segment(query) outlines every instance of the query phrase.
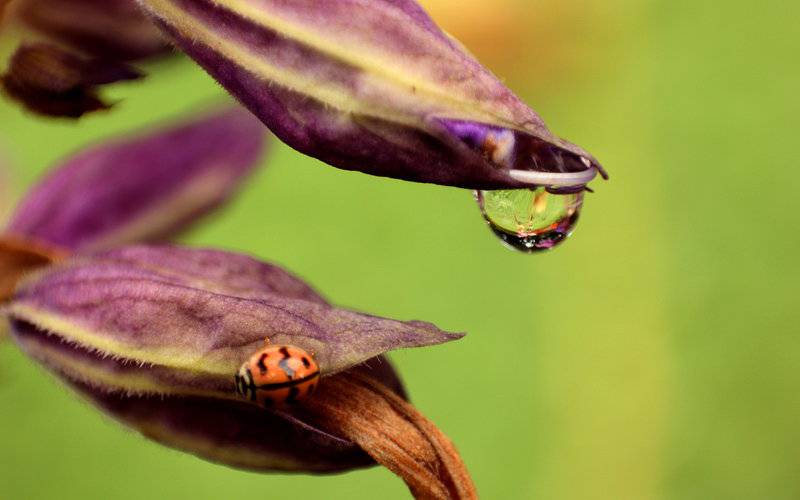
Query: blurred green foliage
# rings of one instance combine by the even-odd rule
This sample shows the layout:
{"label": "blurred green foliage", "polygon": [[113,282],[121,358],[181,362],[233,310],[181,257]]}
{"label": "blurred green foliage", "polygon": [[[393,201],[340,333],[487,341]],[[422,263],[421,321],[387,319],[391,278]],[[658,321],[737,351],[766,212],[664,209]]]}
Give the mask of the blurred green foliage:
{"label": "blurred green foliage", "polygon": [[[335,170],[277,144],[264,169],[231,207],[185,237],[186,243],[245,251],[278,263],[305,277],[338,304],[401,319],[424,319],[470,335],[456,344],[393,354],[416,404],[457,443],[484,498],[623,499],[792,499],[800,497],[800,353],[797,250],[800,183],[793,172],[800,112],[799,9],[793,2],[592,1],[564,28],[575,37],[568,69],[538,74],[536,59],[548,46],[528,47],[525,59],[494,69],[542,114],[555,131],[592,151],[613,174],[610,183],[596,183],[574,237],[552,253],[527,257],[503,249],[484,226],[470,193],[461,190],[395,181]],[[226,469],[156,445],[125,430],[70,394],[8,342],[0,349],[0,499],[170,498],[209,499],[301,495],[323,499],[407,498],[403,483],[382,468],[330,477],[259,475]],[[64,155],[95,140],[185,112],[222,94],[219,88],[190,63],[153,64],[147,84],[117,86],[111,95],[122,100],[113,113],[86,118],[78,128],[67,122],[37,120],[5,102],[0,105],[0,150],[10,161],[17,195]],[[536,18],[538,1],[532,1],[528,16]]]}

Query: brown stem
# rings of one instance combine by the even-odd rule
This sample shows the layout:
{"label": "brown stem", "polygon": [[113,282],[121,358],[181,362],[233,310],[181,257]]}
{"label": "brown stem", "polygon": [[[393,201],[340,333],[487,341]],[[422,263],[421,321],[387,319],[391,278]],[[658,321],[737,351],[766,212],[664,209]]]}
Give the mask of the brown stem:
{"label": "brown stem", "polygon": [[357,373],[346,373],[323,380],[319,391],[303,405],[321,427],[334,434],[343,436],[355,442],[377,461],[402,478],[407,484],[416,499],[477,499],[477,492],[466,468],[453,444],[433,423],[428,420],[412,405],[378,382]]}
{"label": "brown stem", "polygon": [[41,267],[63,259],[68,255],[66,251],[37,242],[13,236],[1,235],[0,240],[0,302],[7,300],[12,295],[18,281],[27,273]]}

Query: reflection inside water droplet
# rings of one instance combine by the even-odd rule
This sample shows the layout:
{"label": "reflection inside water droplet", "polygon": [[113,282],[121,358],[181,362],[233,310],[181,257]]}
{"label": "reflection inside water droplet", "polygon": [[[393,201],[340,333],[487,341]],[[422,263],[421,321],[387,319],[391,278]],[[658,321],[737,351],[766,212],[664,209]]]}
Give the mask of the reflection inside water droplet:
{"label": "reflection inside water droplet", "polygon": [[494,233],[509,247],[522,252],[531,253],[548,250],[562,243],[572,232],[577,222],[583,202],[584,192],[569,194],[549,194],[544,187],[535,189],[502,190],[496,191],[476,191],[475,195],[485,219]]}

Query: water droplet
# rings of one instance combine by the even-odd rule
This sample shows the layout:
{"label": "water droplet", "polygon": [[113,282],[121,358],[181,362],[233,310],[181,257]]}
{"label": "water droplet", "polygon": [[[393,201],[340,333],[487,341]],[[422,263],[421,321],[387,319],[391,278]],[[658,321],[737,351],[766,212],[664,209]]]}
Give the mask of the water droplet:
{"label": "water droplet", "polygon": [[476,191],[475,196],[484,218],[494,233],[510,248],[527,253],[531,253],[548,250],[562,243],[573,231],[578,219],[583,202],[584,192],[565,194],[552,194],[542,187],[535,189],[501,190],[497,191]]}

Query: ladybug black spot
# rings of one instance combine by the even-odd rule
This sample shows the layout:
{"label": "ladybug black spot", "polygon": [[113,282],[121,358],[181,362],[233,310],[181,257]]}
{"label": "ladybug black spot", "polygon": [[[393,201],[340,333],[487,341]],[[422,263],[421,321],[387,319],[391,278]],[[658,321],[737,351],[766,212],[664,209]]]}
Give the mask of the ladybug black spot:
{"label": "ladybug black spot", "polygon": [[265,353],[260,356],[258,363],[257,364],[257,365],[260,371],[261,375],[265,375],[268,371],[268,367],[266,366],[265,361],[269,354]]}
{"label": "ladybug black spot", "polygon": [[300,390],[295,386],[292,386],[289,391],[289,396],[288,394],[287,401],[288,403],[292,403],[296,402],[297,398],[300,394]]}
{"label": "ladybug black spot", "polygon": [[309,368],[310,366],[310,362],[307,357],[302,357],[302,362],[304,366],[304,367]]}

